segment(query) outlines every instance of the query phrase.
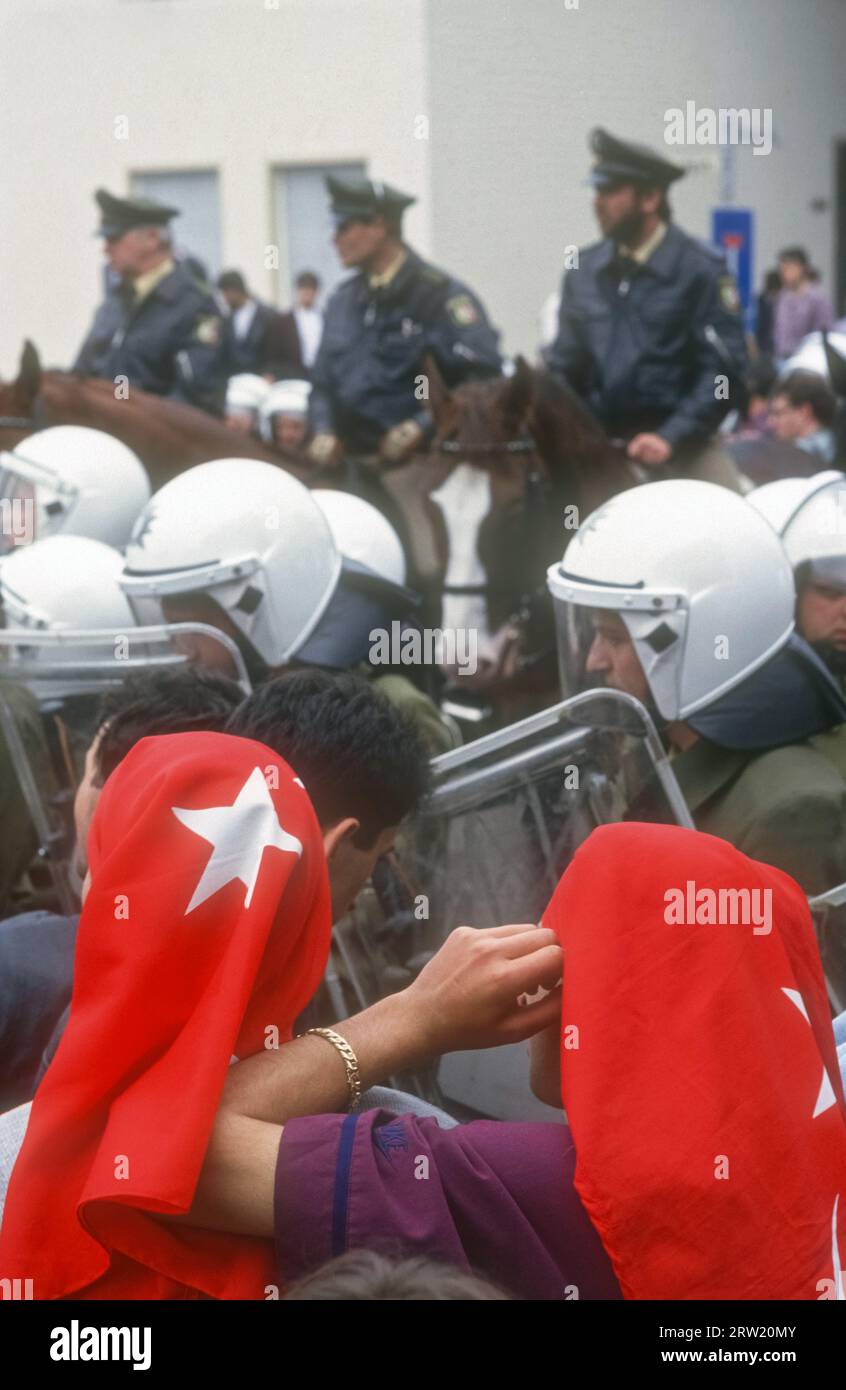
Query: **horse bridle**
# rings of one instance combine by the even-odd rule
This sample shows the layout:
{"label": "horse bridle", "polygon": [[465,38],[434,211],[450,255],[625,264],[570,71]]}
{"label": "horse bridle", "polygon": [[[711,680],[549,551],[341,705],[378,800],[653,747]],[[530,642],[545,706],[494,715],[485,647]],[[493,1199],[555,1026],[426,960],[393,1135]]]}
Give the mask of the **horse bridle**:
{"label": "horse bridle", "polygon": [[39,394],[34,400],[32,415],[26,416],[0,415],[0,429],[24,429],[32,431],[39,431],[47,427],[49,423],[44,402]]}

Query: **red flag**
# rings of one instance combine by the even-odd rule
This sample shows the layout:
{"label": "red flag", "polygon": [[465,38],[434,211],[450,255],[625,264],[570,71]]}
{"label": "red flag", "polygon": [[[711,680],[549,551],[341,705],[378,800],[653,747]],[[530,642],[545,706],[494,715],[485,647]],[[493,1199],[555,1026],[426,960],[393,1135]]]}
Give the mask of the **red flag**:
{"label": "red flag", "polygon": [[108,780],[95,813],[88,846],[93,881],[79,924],[70,1022],[35,1099],[24,1144],[12,1174],[0,1241],[0,1277],[32,1279],[35,1298],[78,1297],[108,1298],[265,1297],[265,1286],[277,1282],[271,1242],[161,1223],[147,1213],[189,1211],[229,1062],[290,1038],[293,1022],[318,986],[326,963],[331,929],[330,895],[321,833],[303,784],[277,755],[260,743],[216,733],[190,733],[141,740]]}
{"label": "red flag", "polygon": [[600,828],[577,853],[542,919],[558,934],[564,951],[562,1090],[577,1154],[576,1187],[611,1259],[625,1297],[632,1299],[818,1299],[844,1296],[841,1263],[846,1241],[846,1118],[825,986],[807,903],[796,883],[778,869],[750,860],[723,840],[677,827],[628,824]]}

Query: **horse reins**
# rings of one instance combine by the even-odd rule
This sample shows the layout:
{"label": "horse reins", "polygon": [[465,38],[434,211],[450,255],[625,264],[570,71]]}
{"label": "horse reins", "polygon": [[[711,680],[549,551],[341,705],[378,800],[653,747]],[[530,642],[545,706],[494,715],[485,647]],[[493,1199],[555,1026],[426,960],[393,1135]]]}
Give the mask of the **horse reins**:
{"label": "horse reins", "polygon": [[27,416],[0,415],[0,429],[22,429],[34,431],[39,431],[47,427],[49,423],[44,402],[40,395],[35,398],[32,414]]}

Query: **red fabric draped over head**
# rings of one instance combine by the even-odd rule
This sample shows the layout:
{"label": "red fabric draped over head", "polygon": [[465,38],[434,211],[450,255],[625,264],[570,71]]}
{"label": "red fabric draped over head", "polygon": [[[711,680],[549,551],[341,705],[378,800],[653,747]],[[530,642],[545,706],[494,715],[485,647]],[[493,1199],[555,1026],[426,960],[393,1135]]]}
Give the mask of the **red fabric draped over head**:
{"label": "red fabric draped over head", "polygon": [[72,1004],[67,1029],[33,1104],[27,1135],[11,1179],[0,1243],[0,1277],[32,1278],[35,1298],[262,1297],[276,1278],[272,1243],[161,1223],[145,1213],[189,1211],[229,1062],[290,1038],[294,1020],[314,993],[326,965],[331,929],[330,895],[321,832],[304,788],[284,761],[261,743],[217,733],[188,733],[141,740],[107,781],[93,820],[88,845],[92,882],[79,925]]}
{"label": "red fabric draped over head", "polygon": [[576,1187],[613,1264],[625,1297],[632,1299],[816,1299],[836,1296],[846,1235],[846,1119],[831,1022],[819,955],[805,898],[793,880],[777,869],[752,861],[723,840],[678,827],[632,824],[598,828],[578,851],[542,917],[564,947],[562,1093],[577,1153]]}

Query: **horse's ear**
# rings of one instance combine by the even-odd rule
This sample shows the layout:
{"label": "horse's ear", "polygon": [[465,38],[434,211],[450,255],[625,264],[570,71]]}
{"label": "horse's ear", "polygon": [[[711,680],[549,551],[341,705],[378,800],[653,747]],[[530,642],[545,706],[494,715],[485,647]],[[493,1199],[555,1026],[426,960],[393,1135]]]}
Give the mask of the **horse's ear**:
{"label": "horse's ear", "polygon": [[533,369],[521,354],[515,359],[515,370],[507,380],[507,384],[500,397],[499,406],[503,419],[510,424],[516,426],[524,421],[529,411],[534,395],[535,383]]}
{"label": "horse's ear", "polygon": [[22,395],[33,400],[39,391],[41,382],[41,367],[40,360],[37,350],[30,340],[26,340],[21,355],[18,378],[15,383]]}
{"label": "horse's ear", "polygon": [[428,383],[428,404],[436,426],[440,428],[445,422],[449,407],[452,401],[452,396],[442,376],[436,360],[432,354],[427,354],[423,363],[423,370]]}

